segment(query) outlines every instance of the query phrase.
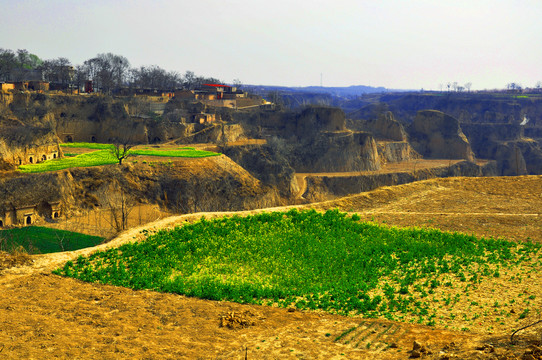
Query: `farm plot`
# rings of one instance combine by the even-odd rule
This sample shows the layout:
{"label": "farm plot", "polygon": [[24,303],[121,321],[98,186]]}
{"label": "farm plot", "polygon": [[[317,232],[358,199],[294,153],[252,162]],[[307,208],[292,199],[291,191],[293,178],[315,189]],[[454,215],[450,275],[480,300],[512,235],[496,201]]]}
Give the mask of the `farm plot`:
{"label": "farm plot", "polygon": [[[488,321],[488,328],[504,322],[513,329],[521,319],[540,311],[540,297],[527,293],[542,267],[540,245],[530,243],[518,244],[502,240],[482,239],[467,235],[433,230],[391,228],[360,222],[357,215],[348,216],[335,210],[324,213],[292,210],[286,213],[265,213],[253,216],[226,218],[210,221],[204,219],[194,224],[149,235],[145,241],[78,258],[55,273],[91,282],[99,282],[139,289],[149,289],[208,299],[322,310],[340,314],[356,314],[468,330],[475,322]],[[511,290],[506,294],[488,294],[490,286],[505,286]]]}
{"label": "farm plot", "polygon": [[68,231],[35,226],[10,229],[0,231],[0,251],[12,252],[21,247],[30,254],[49,253],[63,251],[71,251],[83,248],[95,246],[103,242],[104,238],[98,236],[94,236]]}
{"label": "farm plot", "polygon": [[[113,145],[109,144],[89,143],[67,143],[60,146],[72,149],[91,149],[96,151],[88,152],[69,157],[49,160],[40,163],[24,165],[19,166],[19,171],[26,173],[44,172],[53,171],[76,167],[85,167],[105,165],[109,165],[118,163],[118,159],[112,154],[111,149]],[[197,150],[191,147],[183,147],[181,148],[164,150],[145,148],[140,149],[136,148],[130,150],[130,156],[137,156],[166,157],[181,158],[197,158],[215,156],[221,155],[218,153],[201,150]]]}

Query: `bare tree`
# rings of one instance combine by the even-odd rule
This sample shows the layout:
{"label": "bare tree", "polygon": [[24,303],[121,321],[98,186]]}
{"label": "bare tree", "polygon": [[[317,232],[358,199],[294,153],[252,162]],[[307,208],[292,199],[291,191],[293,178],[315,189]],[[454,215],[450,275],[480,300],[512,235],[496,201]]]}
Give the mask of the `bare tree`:
{"label": "bare tree", "polygon": [[44,79],[50,82],[60,84],[65,87],[73,83],[75,75],[75,71],[70,62],[67,58],[59,57],[60,58],[43,61],[45,62],[39,68],[42,72]]}
{"label": "bare tree", "polygon": [[129,215],[133,209],[136,203],[135,198],[123,188],[117,179],[115,179],[108,184],[101,187],[98,192],[97,196],[100,206],[110,211],[111,217],[111,224],[118,232],[127,229]]}
{"label": "bare tree", "polygon": [[96,88],[101,90],[102,92],[109,93],[114,90],[120,88],[124,83],[128,74],[129,62],[125,57],[109,53],[104,54],[99,54],[95,57],[84,62],[83,66],[88,77],[90,79],[94,82]]}
{"label": "bare tree", "polygon": [[119,165],[122,165],[122,161],[126,159],[130,156],[130,149],[134,146],[132,142],[128,139],[121,140],[117,139],[115,139],[110,149],[110,151],[113,155],[119,161]]}
{"label": "bare tree", "polygon": [[469,93],[472,86],[472,83],[471,82],[467,82],[464,86],[467,90]]}
{"label": "bare tree", "polygon": [[458,82],[454,82],[453,81],[452,86],[453,91],[457,91],[458,89]]}
{"label": "bare tree", "polygon": [[240,89],[243,85],[243,83],[237,78],[233,80],[233,86],[237,88],[238,89]]}

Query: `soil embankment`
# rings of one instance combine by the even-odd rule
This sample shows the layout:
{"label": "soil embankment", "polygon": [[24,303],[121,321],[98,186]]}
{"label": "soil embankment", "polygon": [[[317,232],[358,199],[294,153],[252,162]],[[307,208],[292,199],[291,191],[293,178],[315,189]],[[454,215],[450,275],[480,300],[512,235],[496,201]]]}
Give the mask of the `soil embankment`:
{"label": "soil embankment", "polygon": [[329,200],[334,198],[373,190],[380,187],[398,185],[434,178],[460,176],[488,176],[495,175],[495,162],[482,161],[475,163],[459,160],[428,160],[420,159],[406,162],[386,164],[381,171],[368,172],[322,173],[306,173],[296,174],[298,181],[303,192],[299,192],[299,196],[311,202]]}

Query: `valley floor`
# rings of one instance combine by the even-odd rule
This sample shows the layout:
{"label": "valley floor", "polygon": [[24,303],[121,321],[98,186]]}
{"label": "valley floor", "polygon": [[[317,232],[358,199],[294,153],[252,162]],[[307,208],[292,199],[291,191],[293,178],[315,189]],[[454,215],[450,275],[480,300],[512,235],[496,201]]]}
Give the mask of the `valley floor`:
{"label": "valley floor", "polygon": [[[110,286],[86,283],[53,275],[50,271],[66,261],[96,249],[83,249],[75,252],[33,256],[33,265],[3,270],[0,275],[0,358],[13,359],[75,358],[206,359],[407,359],[411,354],[414,339],[425,345],[431,354],[425,353],[424,358],[445,359],[488,359],[493,358],[520,359],[527,350],[536,353],[538,348],[528,350],[532,337],[541,331],[539,327],[520,333],[516,346],[509,343],[510,330],[539,320],[534,312],[519,322],[506,321],[502,324],[495,322],[491,333],[487,329],[488,323],[465,332],[390,321],[338,316],[328,314],[203,300],[149,291],[136,291]],[[381,188],[370,192],[321,203],[295,206],[319,210],[334,209],[356,212],[365,220],[397,226],[433,227],[448,231],[458,231],[481,236],[502,237],[513,240],[542,242],[542,176],[435,179],[398,186]],[[142,238],[141,230],[169,227],[198,219],[203,214],[193,214],[164,219],[126,232],[100,248],[115,246]],[[535,300],[533,307],[542,307],[542,282],[534,278],[528,290]],[[383,339],[393,346],[374,348],[374,344]],[[222,216],[227,213],[208,213],[206,217]],[[481,293],[480,296],[495,297],[494,293]],[[237,325],[232,329],[225,325]],[[238,213],[253,213],[261,210]]]}

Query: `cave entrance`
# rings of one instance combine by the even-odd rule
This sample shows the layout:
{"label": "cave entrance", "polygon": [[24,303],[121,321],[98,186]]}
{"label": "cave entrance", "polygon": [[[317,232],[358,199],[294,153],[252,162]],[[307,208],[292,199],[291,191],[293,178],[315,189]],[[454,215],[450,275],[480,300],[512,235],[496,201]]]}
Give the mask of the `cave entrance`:
{"label": "cave entrance", "polygon": [[46,161],[47,160],[47,156],[45,155],[42,156],[42,161]]}
{"label": "cave entrance", "polygon": [[68,142],[72,143],[73,141],[73,137],[70,135],[66,135],[65,137],[65,141]]}
{"label": "cave entrance", "polygon": [[3,224],[3,220],[0,219],[0,228],[4,226]]}
{"label": "cave entrance", "polygon": [[57,157],[56,153],[54,154],[53,155],[53,159],[56,159]]}
{"label": "cave entrance", "polygon": [[33,156],[29,157],[29,163],[31,163],[32,165],[33,161],[33,157],[31,157]]}
{"label": "cave entrance", "polygon": [[29,216],[26,216],[25,224],[27,225],[31,225],[32,223],[32,219],[31,215],[27,215]]}
{"label": "cave entrance", "polygon": [[57,212],[53,212],[53,217],[52,215],[53,219],[55,219],[59,217],[59,213]]}
{"label": "cave entrance", "polygon": [[96,143],[97,141],[96,137],[94,136],[91,137],[91,142]]}

